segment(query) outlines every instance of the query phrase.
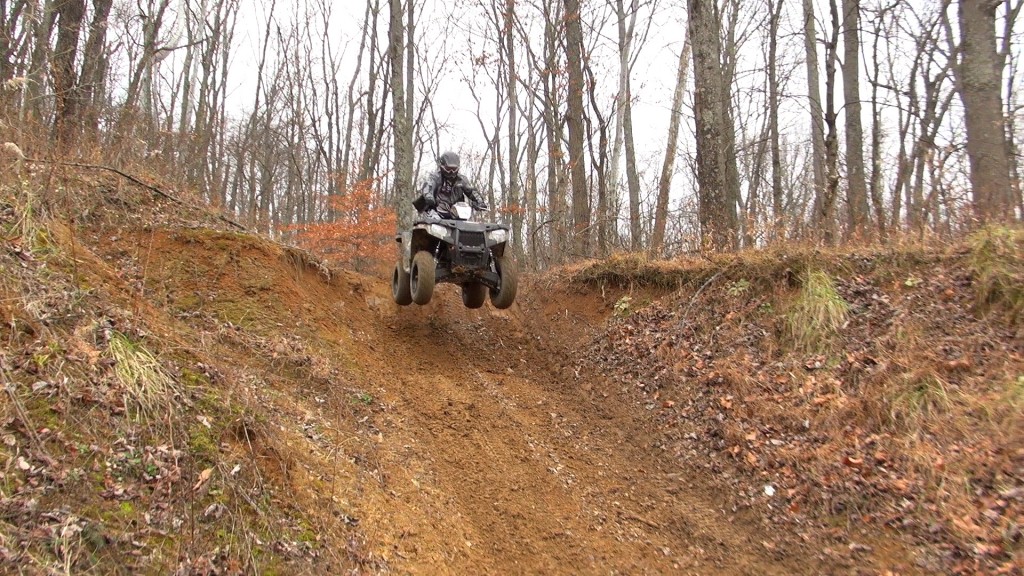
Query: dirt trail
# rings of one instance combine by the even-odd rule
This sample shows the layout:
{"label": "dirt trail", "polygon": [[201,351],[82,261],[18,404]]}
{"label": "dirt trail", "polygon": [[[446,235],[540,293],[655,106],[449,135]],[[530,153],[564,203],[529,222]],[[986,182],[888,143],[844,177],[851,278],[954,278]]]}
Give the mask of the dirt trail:
{"label": "dirt trail", "polygon": [[[562,346],[545,323],[546,314],[528,295],[511,313],[463,310],[454,290],[442,288],[429,307],[398,308],[383,301],[382,287],[374,286],[369,297],[385,324],[371,336],[383,362],[378,372],[392,376],[384,394],[401,420],[392,427],[398,434],[384,433],[379,457],[389,474],[409,474],[411,484],[394,490],[396,499],[434,521],[403,533],[395,551],[407,561],[392,567],[402,572],[574,574],[581,573],[661,574],[785,574],[821,572],[811,559],[783,552],[789,545],[750,518],[720,509],[711,480],[677,467],[668,468],[647,421],[605,382],[577,378],[567,366],[573,346]],[[591,309],[590,320],[577,312],[556,317],[578,333],[598,317],[596,296],[571,305]],[[422,518],[391,514],[381,522],[411,524],[422,523]]]}
{"label": "dirt trail", "polygon": [[263,472],[288,491],[278,501],[322,513],[327,528],[349,530],[349,550],[328,549],[329,561],[363,566],[366,572],[428,574],[780,574],[861,573],[856,570],[881,563],[862,556],[854,569],[834,567],[821,552],[825,545],[767,525],[750,509],[732,509],[721,481],[705,468],[687,468],[665,448],[656,417],[622,386],[580,367],[579,355],[610,312],[611,295],[524,287],[516,304],[507,311],[465,309],[455,288],[441,285],[429,306],[396,307],[386,278],[344,272],[330,279],[284,250],[256,240],[191,232],[144,233],[133,239],[134,257],[116,241],[101,249],[111,261],[128,258],[148,264],[143,273],[152,301],[162,303],[195,329],[230,381],[262,374],[263,386],[249,388],[271,417],[254,450],[267,454]]}

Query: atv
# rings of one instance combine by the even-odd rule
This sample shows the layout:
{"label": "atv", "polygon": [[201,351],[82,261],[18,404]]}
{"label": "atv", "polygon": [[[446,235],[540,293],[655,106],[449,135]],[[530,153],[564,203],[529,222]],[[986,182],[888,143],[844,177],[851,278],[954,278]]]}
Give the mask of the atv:
{"label": "atv", "polygon": [[510,250],[505,250],[511,235],[506,225],[469,221],[473,211],[466,202],[459,202],[446,211],[452,215],[446,219],[436,210],[421,212],[410,230],[396,235],[396,240],[400,245],[400,257],[394,268],[392,280],[393,301],[403,306],[413,303],[424,305],[430,302],[436,284],[449,283],[461,286],[463,304],[470,309],[481,308],[489,294],[492,305],[499,309],[510,308],[516,296],[518,269]]}

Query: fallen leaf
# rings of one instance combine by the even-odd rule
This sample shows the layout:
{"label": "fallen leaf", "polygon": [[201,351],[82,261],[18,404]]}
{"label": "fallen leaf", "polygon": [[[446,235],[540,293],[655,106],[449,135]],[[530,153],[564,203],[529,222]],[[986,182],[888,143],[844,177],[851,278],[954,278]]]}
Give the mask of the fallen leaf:
{"label": "fallen leaf", "polygon": [[977,537],[982,535],[983,531],[969,516],[964,516],[960,518],[954,518],[952,521],[955,526],[967,534]]}
{"label": "fallen leaf", "polygon": [[1003,553],[1002,546],[978,543],[974,547],[976,554],[980,556],[997,556]]}
{"label": "fallen leaf", "polygon": [[209,481],[212,476],[214,469],[212,468],[207,468],[200,473],[198,480],[193,487],[193,491],[198,491],[205,483]]}
{"label": "fallen leaf", "polygon": [[866,545],[853,542],[851,542],[848,547],[850,551],[855,553],[860,552],[871,552],[872,548]]}
{"label": "fallen leaf", "polygon": [[947,370],[952,372],[964,370],[968,370],[972,367],[972,363],[969,357],[963,357],[946,363]]}
{"label": "fallen leaf", "polygon": [[852,468],[859,469],[863,467],[863,458],[858,458],[848,456],[844,457],[843,462],[844,465]]}
{"label": "fallen leaf", "polygon": [[908,493],[909,487],[909,481],[900,478],[893,481],[892,486],[895,492],[902,494]]}

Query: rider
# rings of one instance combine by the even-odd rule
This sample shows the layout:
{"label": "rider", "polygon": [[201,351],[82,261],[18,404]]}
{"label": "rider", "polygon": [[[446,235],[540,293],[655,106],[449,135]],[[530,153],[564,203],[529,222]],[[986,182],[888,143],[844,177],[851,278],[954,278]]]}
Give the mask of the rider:
{"label": "rider", "polygon": [[428,213],[434,210],[441,218],[450,218],[454,215],[453,208],[454,204],[466,197],[475,211],[485,211],[489,209],[469,180],[459,174],[460,159],[456,152],[446,151],[438,157],[438,171],[430,174],[422,186],[420,195],[413,204],[420,213]]}

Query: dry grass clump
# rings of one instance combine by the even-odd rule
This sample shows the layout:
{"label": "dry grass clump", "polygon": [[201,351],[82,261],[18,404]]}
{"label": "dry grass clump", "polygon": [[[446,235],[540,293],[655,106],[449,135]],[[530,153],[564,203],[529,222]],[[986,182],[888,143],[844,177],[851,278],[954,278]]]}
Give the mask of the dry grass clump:
{"label": "dry grass clump", "polygon": [[800,292],[786,320],[787,335],[791,340],[791,344],[798,349],[810,352],[822,352],[830,347],[834,338],[847,320],[848,304],[839,294],[831,277],[825,272],[818,270],[811,270],[803,278]]}
{"label": "dry grass clump", "polygon": [[652,260],[642,254],[625,253],[613,255],[606,259],[592,262],[573,274],[571,281],[575,283],[619,287],[623,288],[646,287],[670,290],[676,289],[694,273],[694,267],[683,261]]}
{"label": "dry grass clump", "polygon": [[111,332],[108,344],[108,354],[114,362],[114,371],[118,381],[122,385],[129,400],[134,404],[137,418],[146,420],[159,415],[162,408],[168,416],[173,408],[174,400],[179,392],[173,379],[169,376],[156,358],[140,343],[134,342],[121,332]]}
{"label": "dry grass clump", "polygon": [[936,370],[923,369],[898,376],[891,400],[890,413],[893,422],[901,424],[912,430],[919,430],[923,423],[936,421],[951,409],[950,386]]}
{"label": "dry grass clump", "polygon": [[970,265],[975,278],[976,303],[980,311],[999,309],[1008,312],[1010,322],[1015,324],[1024,308],[1024,230],[1004,227],[989,227],[973,235],[968,241],[971,250]]}

